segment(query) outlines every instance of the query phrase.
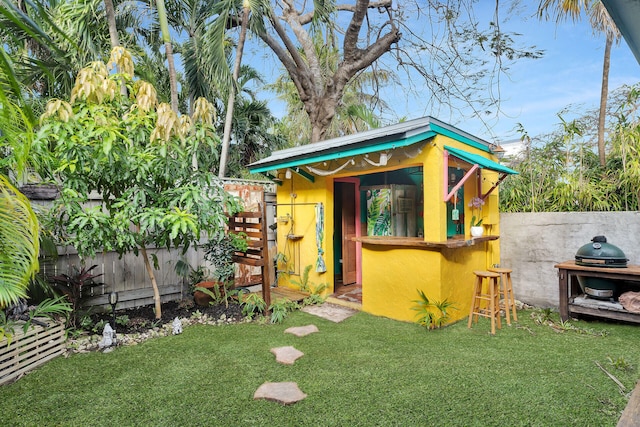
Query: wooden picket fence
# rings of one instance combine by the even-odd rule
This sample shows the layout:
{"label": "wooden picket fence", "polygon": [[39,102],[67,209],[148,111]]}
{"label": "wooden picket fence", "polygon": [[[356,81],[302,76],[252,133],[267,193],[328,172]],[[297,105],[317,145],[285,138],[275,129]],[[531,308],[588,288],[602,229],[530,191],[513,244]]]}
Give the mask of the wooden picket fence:
{"label": "wooden picket fence", "polygon": [[[41,275],[46,278],[61,274],[74,275],[74,267],[98,265],[92,274],[102,274],[96,280],[100,285],[88,289],[87,294],[83,294],[83,306],[93,307],[95,311],[112,309],[107,303],[109,293],[113,291],[119,292],[117,310],[153,304],[153,290],[145,268],[143,258],[132,253],[128,253],[121,256],[114,252],[99,253],[93,258],[81,259],[73,247],[59,247],[57,259],[40,259]],[[204,250],[191,246],[184,255],[181,249],[147,248],[148,254],[156,257],[159,268],[155,271],[162,302],[182,299],[190,293],[190,287],[187,279],[176,272],[175,265],[180,259],[194,267],[203,266],[213,271],[213,268],[204,258]],[[269,184],[227,179],[225,183],[225,191],[241,199],[246,210],[251,211],[262,205],[267,209],[267,225],[272,224],[275,217],[275,190],[273,184]],[[271,284],[275,282],[274,269],[268,269],[270,275],[266,279],[260,275],[259,267],[251,265],[238,264],[236,274],[236,285],[241,286],[254,285],[266,280]],[[266,227],[269,248],[275,251],[275,233]],[[45,202],[40,202],[45,207],[50,206]]]}
{"label": "wooden picket fence", "polygon": [[0,340],[0,385],[14,381],[24,374],[63,353],[65,339],[64,324],[55,322],[48,327],[33,325],[24,333],[23,328],[24,322],[17,322],[10,338],[5,337]]}

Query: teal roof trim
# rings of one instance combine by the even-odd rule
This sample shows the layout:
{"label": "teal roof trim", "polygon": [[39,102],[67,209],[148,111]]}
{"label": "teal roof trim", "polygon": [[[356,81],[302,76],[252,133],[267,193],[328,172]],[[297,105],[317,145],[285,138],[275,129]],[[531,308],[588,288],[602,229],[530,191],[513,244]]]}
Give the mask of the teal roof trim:
{"label": "teal roof trim", "polygon": [[340,159],[348,159],[360,155],[405,147],[426,141],[438,135],[442,135],[478,150],[489,153],[491,144],[477,137],[432,117],[427,116],[383,127],[343,136],[306,145],[293,147],[272,152],[270,156],[254,162],[247,166],[252,173],[262,173],[279,169],[294,168],[317,163]]}
{"label": "teal roof trim", "polygon": [[512,174],[518,174],[518,172],[500,164],[479,155],[470,153],[460,149],[453,148],[448,146],[444,146],[445,150],[456,157],[471,164],[477,164],[480,168],[484,168],[496,171],[501,173]]}
{"label": "teal roof trim", "polygon": [[435,136],[438,133],[431,130],[429,131],[420,133],[404,139],[390,141],[347,149],[342,151],[331,152],[289,161],[285,161],[281,163],[255,168],[249,168],[250,173],[259,173],[277,169],[293,168],[314,163],[344,158],[397,148],[409,146],[418,142],[429,139]]}

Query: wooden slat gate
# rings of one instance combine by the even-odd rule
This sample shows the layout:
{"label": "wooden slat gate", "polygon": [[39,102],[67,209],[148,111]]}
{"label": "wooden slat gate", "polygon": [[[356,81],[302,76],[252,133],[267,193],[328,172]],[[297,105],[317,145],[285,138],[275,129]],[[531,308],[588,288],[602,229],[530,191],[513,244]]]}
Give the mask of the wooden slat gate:
{"label": "wooden slat gate", "polygon": [[248,241],[248,247],[246,252],[236,252],[233,258],[234,262],[241,264],[261,267],[262,285],[262,290],[263,298],[268,307],[271,305],[269,275],[269,256],[267,234],[267,224],[265,213],[264,205],[260,204],[258,208],[258,212],[241,212],[229,218],[229,233],[245,233]]}

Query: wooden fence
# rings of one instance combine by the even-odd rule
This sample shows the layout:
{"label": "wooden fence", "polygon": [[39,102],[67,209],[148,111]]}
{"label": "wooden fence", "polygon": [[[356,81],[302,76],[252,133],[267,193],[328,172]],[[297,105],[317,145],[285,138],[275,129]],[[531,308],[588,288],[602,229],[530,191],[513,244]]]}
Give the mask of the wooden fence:
{"label": "wooden fence", "polygon": [[[126,254],[121,257],[115,252],[98,253],[95,258],[81,259],[73,247],[58,248],[58,259],[41,259],[41,273],[45,278],[61,274],[72,275],[76,268],[98,266],[91,273],[103,275],[95,280],[101,285],[88,288],[83,296],[83,304],[98,309],[111,309],[108,305],[108,294],[114,291],[118,292],[118,302],[116,310],[153,304],[153,291],[141,255]],[[191,248],[183,255],[181,250],[169,250],[162,248],[147,248],[148,256],[156,255],[159,269],[154,271],[161,296],[161,302],[181,299],[190,293],[190,285],[188,278],[178,275],[175,268],[178,261],[182,260],[194,268],[201,266],[213,271],[213,267],[204,260],[204,250]],[[266,202],[268,219],[272,225],[275,215],[273,205],[275,201],[273,183],[256,182],[237,180],[225,180],[225,191],[242,198],[246,210],[255,210],[255,206]],[[249,285],[248,280],[256,276],[255,272],[247,270],[248,266],[238,266],[236,276],[241,285]],[[35,204],[46,208],[55,194],[47,194],[44,201],[34,201]],[[275,249],[275,234],[269,233],[270,247]],[[271,278],[270,283],[274,282],[275,278]]]}
{"label": "wooden fence", "polygon": [[[98,309],[103,308],[108,308],[108,294],[113,291],[118,292],[119,300],[116,309],[121,309],[153,304],[153,290],[145,268],[141,254],[137,256],[132,253],[125,254],[121,258],[116,252],[108,252],[102,253],[93,258],[81,259],[73,248],[60,248],[58,259],[45,259],[41,261],[41,274],[46,278],[62,274],[73,275],[78,268],[96,266],[91,274],[103,274],[94,280],[99,285],[84,290],[83,301],[84,306],[94,306]],[[182,260],[195,268],[200,265],[206,266],[203,250],[190,248],[183,256],[180,250],[173,250],[148,248],[148,256],[156,255],[158,262],[158,268],[154,272],[158,284],[162,302],[180,299],[189,293],[188,278],[178,275],[175,268],[178,261]]]}

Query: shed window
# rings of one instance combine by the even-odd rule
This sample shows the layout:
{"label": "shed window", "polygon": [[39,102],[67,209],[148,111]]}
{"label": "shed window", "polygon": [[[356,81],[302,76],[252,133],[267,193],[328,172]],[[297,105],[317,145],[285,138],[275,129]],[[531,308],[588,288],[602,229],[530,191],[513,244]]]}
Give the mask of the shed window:
{"label": "shed window", "polygon": [[422,235],[423,226],[422,209],[423,204],[422,175],[422,168],[412,167],[393,171],[364,175],[360,177],[362,223],[366,225],[366,232],[362,235],[377,236],[417,237]]}

